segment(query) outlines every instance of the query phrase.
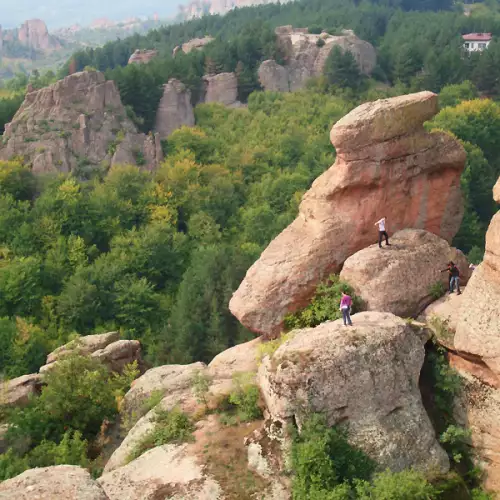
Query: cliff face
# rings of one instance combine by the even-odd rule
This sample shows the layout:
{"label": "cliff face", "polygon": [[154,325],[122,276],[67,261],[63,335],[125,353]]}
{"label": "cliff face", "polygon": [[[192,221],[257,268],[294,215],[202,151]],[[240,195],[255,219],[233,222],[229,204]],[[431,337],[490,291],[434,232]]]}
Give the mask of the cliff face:
{"label": "cliff face", "polygon": [[158,160],[154,138],[138,133],[134,125],[128,118],[114,82],[105,80],[104,75],[98,72],[84,72],[71,75],[48,87],[28,93],[23,103],[10,124],[6,124],[3,144],[0,148],[0,159],[8,159],[15,156],[20,156],[31,165],[34,173],[53,172],[68,172],[95,166],[122,163],[143,165],[147,168],[154,168]]}
{"label": "cliff face", "polygon": [[230,310],[249,330],[266,335],[279,335],[284,317],[308,304],[317,284],[333,272],[338,272],[346,259],[363,248],[376,242],[378,234],[374,223],[382,217],[387,217],[388,228],[391,233],[404,228],[424,229],[450,241],[458,230],[462,219],[463,207],[460,188],[460,177],[466,158],[464,149],[455,139],[443,133],[426,133],[422,124],[438,112],[437,96],[429,91],[363,104],[337,122],[331,130],[331,140],[337,151],[336,163],[314,182],[311,189],[304,195],[296,220],[270,243],[259,259],[249,270],[244,280],[231,299]]}
{"label": "cliff face", "polygon": [[0,26],[0,54],[2,51],[3,45],[3,41],[17,41],[22,45],[34,50],[41,51],[59,50],[62,46],[60,40],[56,37],[49,34],[47,27],[44,21],[37,19],[32,19],[23,23],[19,29],[2,31]]}
{"label": "cliff face", "polygon": [[375,50],[371,44],[358,38],[352,30],[345,30],[341,36],[332,36],[327,33],[315,34],[309,34],[307,28],[294,29],[290,26],[283,26],[276,29],[279,42],[285,54],[286,64],[282,66],[271,60],[264,61],[259,69],[259,78],[264,90],[291,91],[299,90],[304,87],[308,79],[322,75],[327,58],[334,47],[339,47],[344,51],[350,51],[356,60],[362,73],[369,75],[373,70],[376,64],[376,55]]}

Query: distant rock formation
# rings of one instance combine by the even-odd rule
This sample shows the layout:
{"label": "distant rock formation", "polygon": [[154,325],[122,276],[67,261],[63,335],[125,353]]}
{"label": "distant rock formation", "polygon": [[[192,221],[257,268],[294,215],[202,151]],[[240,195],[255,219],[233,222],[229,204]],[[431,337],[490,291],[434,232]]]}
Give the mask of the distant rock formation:
{"label": "distant rock formation", "polygon": [[[486,248],[483,262],[476,268],[464,293],[457,324],[454,342],[456,349],[479,357],[492,371],[500,382],[500,212],[497,212],[492,219],[486,235]],[[500,204],[500,185],[497,181],[494,191],[494,200]]]}
{"label": "distant rock formation", "polygon": [[107,81],[101,72],[81,72],[69,76],[48,87],[27,93],[23,103],[11,122],[5,126],[5,130],[3,144],[0,148],[0,159],[8,159],[15,156],[21,156],[30,164],[35,173],[56,172],[73,172],[98,166],[120,164],[136,164],[153,170],[161,159],[161,151],[156,146],[154,136],[147,136],[138,132],[135,126],[128,117],[117,89],[113,81]]}
{"label": "distant rock formation", "polygon": [[[231,10],[238,7],[239,8],[272,3],[278,3],[273,0],[194,0],[190,2],[191,3],[179,5],[179,11],[178,18],[182,20],[188,20],[201,17],[206,14],[217,15],[225,14]],[[281,3],[286,3],[290,0],[282,0]]]}
{"label": "distant rock formation", "polygon": [[259,369],[258,379],[267,408],[273,420],[281,422],[283,428],[295,421],[300,428],[312,412],[324,414],[329,425],[348,424],[350,440],[377,461],[380,467],[398,471],[409,468],[446,472],[449,468],[448,456],[436,441],[435,432],[423,406],[419,388],[420,373],[424,359],[427,334],[390,313],[364,312],[352,316],[356,328],[346,329],[341,320],[326,322],[317,327],[293,331],[289,339],[270,357],[265,357]]}
{"label": "distant rock formation", "polygon": [[136,49],[129,59],[127,64],[144,64],[149,62],[158,55],[158,50],[151,50],[143,49],[145,50]]}
{"label": "distant rock formation", "polygon": [[207,37],[193,39],[179,46],[175,47],[173,51],[174,57],[180,50],[186,54],[190,53],[193,50],[200,50],[204,48],[208,44],[212,42],[214,38],[210,36],[205,36]]}
{"label": "distant rock formation", "polygon": [[222,73],[215,75],[206,75],[202,78],[205,84],[205,92],[202,101],[207,103],[214,102],[218,102],[227,106],[238,106],[239,104],[237,99],[238,91],[238,81],[235,73]]}
{"label": "distant rock formation", "polygon": [[282,66],[271,60],[264,61],[259,68],[258,72],[261,85],[265,90],[294,91],[302,89],[311,77],[322,76],[327,58],[334,47],[340,47],[343,51],[350,51],[356,60],[362,73],[370,75],[376,64],[376,53],[374,47],[369,43],[360,39],[350,30],[344,30],[342,35],[334,36],[324,32],[320,34],[309,34],[307,28],[298,28],[294,29],[290,26],[276,27],[276,35],[285,55],[286,65]]}
{"label": "distant rock formation", "polygon": [[432,296],[432,286],[440,282],[448,289],[448,274],[440,272],[451,259],[456,263],[462,275],[461,285],[466,285],[469,274],[468,261],[462,252],[450,246],[447,241],[431,233],[417,229],[405,229],[394,234],[390,240],[392,246],[381,249],[375,244],[361,250],[347,259],[339,276],[352,286],[363,301],[366,310],[389,312],[401,317],[415,317],[436,298]]}
{"label": "distant rock formation", "polygon": [[57,50],[62,48],[61,42],[57,37],[50,35],[45,22],[39,19],[33,19],[24,22],[19,29],[3,30],[0,26],[0,55],[2,54],[3,44],[4,41],[17,41],[22,45],[36,51],[40,51],[47,52],[53,50]]}
{"label": "distant rock formation", "polygon": [[377,230],[374,223],[384,215],[392,232],[407,228],[424,229],[450,241],[459,229],[463,212],[460,178],[466,159],[465,151],[458,141],[444,133],[426,133],[422,124],[438,112],[437,96],[430,92],[422,92],[363,104],[338,121],[331,130],[331,140],[337,151],[336,163],[315,181],[311,189],[304,195],[297,219],[270,243],[259,259],[249,270],[230,302],[230,311],[249,329],[259,334],[276,335],[280,333],[285,315],[306,306],[314,293],[316,286],[332,272],[337,272],[348,257],[377,240]]}
{"label": "distant rock formation", "polygon": [[5,500],[9,499],[16,500],[56,499],[75,500],[109,500],[99,484],[93,480],[88,471],[80,467],[68,465],[61,465],[51,467],[30,469],[13,478],[0,483],[0,499]]}
{"label": "distant rock formation", "polygon": [[170,136],[172,132],[184,125],[189,127],[194,126],[195,122],[193,107],[191,103],[191,94],[184,84],[175,79],[170,79],[164,87],[164,92],[157,111],[155,129],[161,139],[165,139]]}

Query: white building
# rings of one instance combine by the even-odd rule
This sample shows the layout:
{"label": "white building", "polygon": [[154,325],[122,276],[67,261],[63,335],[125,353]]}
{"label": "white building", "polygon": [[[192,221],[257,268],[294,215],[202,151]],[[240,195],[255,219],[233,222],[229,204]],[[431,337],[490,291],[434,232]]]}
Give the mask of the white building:
{"label": "white building", "polygon": [[464,49],[469,52],[482,51],[488,47],[492,39],[492,33],[470,33],[462,35],[464,42]]}

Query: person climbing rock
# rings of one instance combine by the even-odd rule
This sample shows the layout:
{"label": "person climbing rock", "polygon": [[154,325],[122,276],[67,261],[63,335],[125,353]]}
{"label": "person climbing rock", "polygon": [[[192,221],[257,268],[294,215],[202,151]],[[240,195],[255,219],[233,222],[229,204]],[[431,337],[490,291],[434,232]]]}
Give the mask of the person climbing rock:
{"label": "person climbing rock", "polygon": [[350,311],[352,304],[352,298],[348,295],[342,292],[342,297],[340,303],[340,309],[342,313],[344,325],[345,326],[350,325],[348,326],[353,326],[350,315]]}
{"label": "person climbing rock", "polygon": [[386,242],[386,246],[390,245],[387,231],[386,230],[386,218],[384,217],[378,221],[373,225],[378,225],[379,231],[379,239],[378,241],[380,249],[382,246],[382,241],[384,237]]}
{"label": "person climbing rock", "polygon": [[460,272],[458,268],[453,261],[450,261],[446,269],[440,271],[449,273],[449,294],[453,293],[456,285],[457,291],[457,295],[461,295],[460,286]]}

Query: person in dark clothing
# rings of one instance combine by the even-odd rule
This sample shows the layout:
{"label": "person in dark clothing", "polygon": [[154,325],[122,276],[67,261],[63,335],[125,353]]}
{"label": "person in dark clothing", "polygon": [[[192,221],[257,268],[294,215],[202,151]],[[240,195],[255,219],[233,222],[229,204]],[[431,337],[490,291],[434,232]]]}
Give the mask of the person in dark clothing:
{"label": "person in dark clothing", "polygon": [[449,293],[452,294],[456,285],[457,291],[457,295],[461,295],[460,286],[460,273],[458,268],[453,261],[450,261],[446,269],[440,271],[443,272],[448,272],[449,276]]}
{"label": "person in dark clothing", "polygon": [[382,241],[384,237],[386,242],[386,246],[390,245],[387,231],[386,230],[386,218],[384,217],[377,222],[373,225],[378,225],[379,231],[379,239],[378,244],[379,242],[379,248],[383,247],[382,246]]}

